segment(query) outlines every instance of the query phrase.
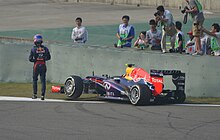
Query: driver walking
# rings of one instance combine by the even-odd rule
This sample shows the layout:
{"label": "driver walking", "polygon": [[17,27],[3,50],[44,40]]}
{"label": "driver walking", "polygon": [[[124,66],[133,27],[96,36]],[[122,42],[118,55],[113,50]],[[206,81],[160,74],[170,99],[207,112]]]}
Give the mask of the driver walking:
{"label": "driver walking", "polygon": [[37,97],[37,87],[38,75],[40,75],[41,82],[42,86],[41,93],[41,100],[44,100],[45,96],[46,84],[46,61],[50,60],[51,58],[51,56],[48,48],[42,45],[43,41],[43,37],[39,34],[38,34],[34,36],[34,42],[35,46],[32,48],[30,53],[29,60],[30,62],[34,62],[33,71],[33,94],[32,99],[36,99]]}

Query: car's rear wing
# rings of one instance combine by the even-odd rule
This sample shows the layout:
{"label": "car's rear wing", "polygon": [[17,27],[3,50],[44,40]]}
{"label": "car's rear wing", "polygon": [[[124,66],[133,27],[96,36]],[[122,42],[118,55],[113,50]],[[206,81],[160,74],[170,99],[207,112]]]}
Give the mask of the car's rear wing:
{"label": "car's rear wing", "polygon": [[173,91],[178,92],[185,93],[185,73],[184,73],[179,70],[150,70],[150,75],[153,77],[162,77],[168,75],[172,75],[172,81],[175,86],[176,86],[176,90],[163,90],[163,93],[171,92]]}
{"label": "car's rear wing", "polygon": [[[161,75],[162,76],[162,75],[176,75],[176,74],[180,74],[183,73],[180,70],[150,70],[150,75],[154,76],[153,75]],[[161,74],[163,74],[161,75]]]}

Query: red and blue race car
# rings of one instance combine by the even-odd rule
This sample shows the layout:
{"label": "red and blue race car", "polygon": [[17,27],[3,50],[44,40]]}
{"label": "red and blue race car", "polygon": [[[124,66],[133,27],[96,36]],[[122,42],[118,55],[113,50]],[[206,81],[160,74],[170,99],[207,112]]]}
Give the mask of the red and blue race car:
{"label": "red and blue race car", "polygon": [[[114,76],[112,77],[107,75],[97,76],[93,75],[82,78],[78,76],[74,75],[69,76],[66,80],[63,86],[59,87],[55,86],[52,87],[52,92],[58,92],[65,93],[66,96],[71,99],[77,99],[83,93],[93,93],[98,94],[100,98],[109,99],[124,100],[128,100],[134,105],[147,105],[151,102],[166,102],[171,101],[174,103],[183,103],[186,97],[185,92],[185,73],[183,73],[179,70],[150,70],[150,73],[146,72],[143,68],[134,67],[134,64],[127,64],[126,73],[120,76]],[[175,90],[168,90],[164,89],[164,76],[171,75],[172,77],[172,81],[175,86]]]}

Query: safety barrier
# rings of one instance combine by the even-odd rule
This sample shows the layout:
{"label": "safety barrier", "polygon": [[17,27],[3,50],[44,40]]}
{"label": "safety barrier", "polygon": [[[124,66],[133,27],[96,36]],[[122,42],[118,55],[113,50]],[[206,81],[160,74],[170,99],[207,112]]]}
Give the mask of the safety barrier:
{"label": "safety barrier", "polygon": [[[149,71],[152,69],[180,70],[186,74],[186,93],[188,96],[199,97],[220,97],[219,90],[220,92],[220,57],[208,56],[195,56],[176,54],[162,54],[161,52],[157,52],[144,50],[143,51],[132,48],[122,48],[90,46],[69,46],[55,43],[53,44],[46,44],[49,48],[53,59],[47,63],[47,80],[51,82],[62,83],[66,80],[64,79],[71,74],[75,74],[83,77],[87,75],[91,75],[93,72],[98,75],[106,74],[110,74],[111,76],[120,75],[125,72],[125,68],[124,64],[129,63],[134,63],[136,66],[141,67]],[[0,40],[0,82],[32,82],[32,70],[33,64],[28,61],[28,57],[32,46],[32,42],[22,42],[16,43],[16,41],[8,41]]]}

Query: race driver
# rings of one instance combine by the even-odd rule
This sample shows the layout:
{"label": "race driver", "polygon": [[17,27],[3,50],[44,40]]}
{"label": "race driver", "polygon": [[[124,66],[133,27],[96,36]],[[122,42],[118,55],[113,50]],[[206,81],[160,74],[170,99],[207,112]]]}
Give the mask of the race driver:
{"label": "race driver", "polygon": [[42,46],[43,40],[43,39],[42,35],[38,34],[34,36],[34,46],[31,50],[30,54],[29,59],[30,62],[34,62],[33,71],[33,94],[32,99],[37,99],[37,87],[38,75],[40,75],[41,82],[42,86],[41,93],[41,100],[43,100],[45,99],[46,81],[46,70],[47,72],[46,65],[46,61],[50,60],[51,58],[51,56],[48,48],[43,45]]}

